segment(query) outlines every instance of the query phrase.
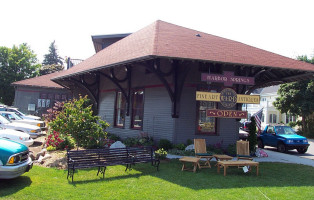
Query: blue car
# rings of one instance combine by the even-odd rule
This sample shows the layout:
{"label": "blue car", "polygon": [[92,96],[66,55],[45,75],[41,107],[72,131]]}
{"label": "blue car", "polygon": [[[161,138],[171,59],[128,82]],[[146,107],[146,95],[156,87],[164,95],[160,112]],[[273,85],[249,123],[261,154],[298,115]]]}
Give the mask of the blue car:
{"label": "blue car", "polygon": [[309,144],[307,138],[306,138],[295,133],[295,132],[291,127],[278,125],[274,126],[269,125],[267,126],[266,126],[263,132],[259,135],[257,139],[259,149],[260,148],[264,148],[265,145],[269,146],[276,147],[278,151],[283,153],[288,151],[289,150],[296,149],[299,153],[303,154],[308,150]]}
{"label": "blue car", "polygon": [[0,179],[10,179],[15,178],[27,172],[31,169],[33,164],[31,159],[29,156],[29,152],[28,147],[20,143],[15,142],[7,139],[1,139],[0,137]]}

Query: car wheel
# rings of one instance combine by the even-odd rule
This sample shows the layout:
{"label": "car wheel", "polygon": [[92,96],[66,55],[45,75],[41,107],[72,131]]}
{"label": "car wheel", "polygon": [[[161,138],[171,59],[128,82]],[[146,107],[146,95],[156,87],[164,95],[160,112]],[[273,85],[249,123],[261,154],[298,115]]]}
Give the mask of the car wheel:
{"label": "car wheel", "polygon": [[277,150],[282,153],[283,153],[287,152],[287,148],[286,147],[283,143],[279,143],[277,146]]}
{"label": "car wheel", "polygon": [[306,148],[300,147],[302,148],[297,148],[298,153],[303,154],[309,149],[305,147]]}
{"label": "car wheel", "polygon": [[264,146],[263,141],[260,139],[257,140],[258,148],[262,148],[263,150]]}

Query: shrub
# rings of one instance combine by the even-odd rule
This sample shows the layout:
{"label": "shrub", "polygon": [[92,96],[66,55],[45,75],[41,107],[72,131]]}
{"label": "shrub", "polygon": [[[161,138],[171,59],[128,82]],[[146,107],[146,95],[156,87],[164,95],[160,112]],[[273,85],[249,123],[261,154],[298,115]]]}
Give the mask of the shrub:
{"label": "shrub", "polygon": [[137,138],[131,138],[129,137],[124,140],[123,141],[124,144],[129,147],[133,147],[138,145],[138,141]]}
{"label": "shrub", "polygon": [[164,148],[163,149],[167,150],[171,149],[173,145],[172,144],[169,140],[165,139],[161,139],[158,144],[159,149],[160,148]]}
{"label": "shrub", "polygon": [[148,133],[142,132],[141,131],[139,138],[138,144],[142,146],[152,146],[154,143],[153,138],[148,136]]}
{"label": "shrub", "polygon": [[185,150],[186,146],[182,143],[180,144],[175,145],[175,149],[176,148],[179,150]]}
{"label": "shrub", "polygon": [[156,151],[155,152],[155,157],[161,159],[159,160],[163,160],[166,159],[167,155],[167,151],[162,148],[161,148]]}
{"label": "shrub", "polygon": [[188,139],[186,143],[187,143],[187,146],[193,144],[193,141],[190,139]]}
{"label": "shrub", "polygon": [[118,136],[112,133],[108,133],[107,136],[108,139],[115,141],[121,141],[121,138]]}
{"label": "shrub", "polygon": [[48,134],[48,138],[47,136],[46,141],[45,143],[48,149],[50,146],[50,150],[53,146],[54,147],[54,150],[60,149],[58,150],[70,149],[74,148],[75,144],[75,143],[74,139],[70,136],[65,135],[65,136],[60,134],[59,132],[53,131],[49,131]]}
{"label": "shrub", "polygon": [[143,133],[142,131],[138,137],[130,138],[129,137],[124,140],[123,139],[123,143],[127,146],[131,147],[138,146],[152,146],[154,143],[153,138],[148,136],[148,134],[144,132]]}
{"label": "shrub", "polygon": [[63,107],[63,110],[59,112],[54,121],[51,121],[49,124],[52,130],[56,131],[63,135],[71,135],[76,142],[78,147],[91,148],[104,147],[104,139],[106,138],[106,134],[105,129],[110,126],[106,121],[101,120],[99,116],[93,116],[92,106],[89,99],[87,99],[87,96],[83,97],[80,96],[79,99],[74,99],[65,103]]}
{"label": "shrub", "polygon": [[47,114],[43,114],[44,119],[49,123],[50,122],[54,120],[55,120],[55,119],[59,113],[63,110],[64,102],[58,102],[60,101],[56,102],[55,102],[53,107],[47,110]]}
{"label": "shrub", "polygon": [[195,156],[195,154],[194,150],[190,150],[184,151],[186,150],[173,149],[169,149],[171,150],[168,150],[169,155],[170,154],[184,156]]}
{"label": "shrub", "polygon": [[57,149],[61,149],[60,146],[60,145],[64,140],[60,138],[60,133],[56,131],[52,131],[48,132],[48,138],[47,136],[46,141],[45,143],[48,149],[48,147],[55,147]]}
{"label": "shrub", "polygon": [[227,154],[231,156],[236,156],[236,144],[229,144],[227,148]]}
{"label": "shrub", "polygon": [[59,146],[61,150],[62,149],[73,149],[75,146],[75,142],[74,138],[69,135],[64,137],[63,142],[61,142]]}
{"label": "shrub", "polygon": [[50,146],[49,145],[46,149],[48,150],[46,151],[55,151],[56,149],[56,147]]}

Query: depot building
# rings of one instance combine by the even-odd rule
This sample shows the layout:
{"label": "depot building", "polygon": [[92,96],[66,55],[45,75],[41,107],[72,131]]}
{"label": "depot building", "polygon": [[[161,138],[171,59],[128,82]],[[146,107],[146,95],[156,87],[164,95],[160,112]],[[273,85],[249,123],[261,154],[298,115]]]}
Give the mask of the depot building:
{"label": "depot building", "polygon": [[162,21],[157,21],[132,34],[125,34],[93,36],[94,47],[97,53],[79,64],[59,74],[51,80],[70,90],[73,96],[86,95],[94,102],[94,110],[103,119],[110,123],[109,132],[124,138],[137,136],[143,131],[156,140],[167,139],[175,144],[186,143],[188,139],[205,138],[208,144],[220,144],[225,147],[238,141],[239,120],[247,117],[247,113],[241,110],[243,103],[250,103],[259,104],[259,96],[249,95],[255,89],[299,80],[312,79],[314,70],[313,65],[282,56],[235,41],[179,26]]}

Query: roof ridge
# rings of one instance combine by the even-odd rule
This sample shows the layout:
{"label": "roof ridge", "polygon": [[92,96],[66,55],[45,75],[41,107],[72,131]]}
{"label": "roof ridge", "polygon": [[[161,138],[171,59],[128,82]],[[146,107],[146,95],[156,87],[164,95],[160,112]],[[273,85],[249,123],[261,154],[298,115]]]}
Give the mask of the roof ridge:
{"label": "roof ridge", "polygon": [[158,38],[159,34],[158,29],[159,31],[160,23],[162,21],[158,20],[154,23],[156,23],[155,26],[153,43],[152,55],[157,55],[158,49]]}

